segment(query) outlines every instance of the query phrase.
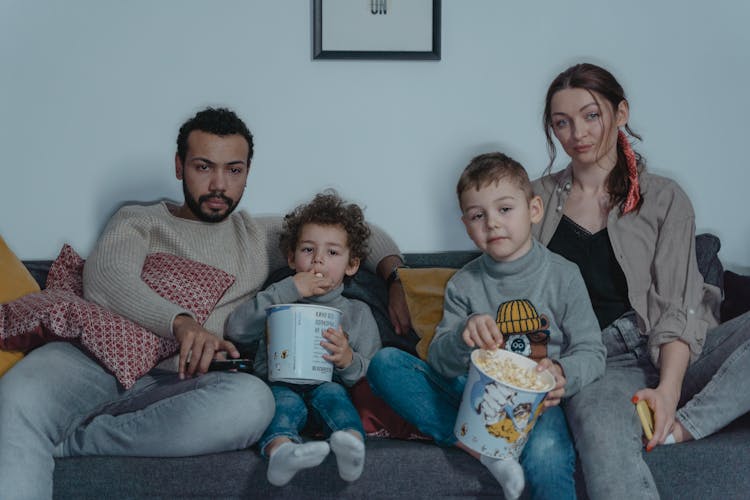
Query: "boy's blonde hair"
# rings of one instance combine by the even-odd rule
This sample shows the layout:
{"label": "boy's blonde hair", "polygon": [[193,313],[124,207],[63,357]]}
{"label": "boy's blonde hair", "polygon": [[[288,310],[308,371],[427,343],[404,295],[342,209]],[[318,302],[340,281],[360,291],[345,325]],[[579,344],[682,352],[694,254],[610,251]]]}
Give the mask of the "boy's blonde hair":
{"label": "boy's blonde hair", "polygon": [[507,180],[513,183],[525,193],[528,202],[533,198],[533,192],[530,180],[526,171],[522,165],[510,157],[500,152],[493,152],[475,156],[464,170],[459,179],[456,190],[459,202],[461,206],[461,197],[464,192],[472,188],[478,190],[483,187],[503,180]]}

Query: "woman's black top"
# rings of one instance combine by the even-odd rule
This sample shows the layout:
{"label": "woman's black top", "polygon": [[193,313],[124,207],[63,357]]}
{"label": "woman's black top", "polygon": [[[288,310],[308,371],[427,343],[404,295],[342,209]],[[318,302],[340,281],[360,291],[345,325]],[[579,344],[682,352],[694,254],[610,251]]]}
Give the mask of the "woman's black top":
{"label": "woman's black top", "polygon": [[626,279],[621,267],[615,257],[606,227],[593,234],[564,215],[548,246],[550,250],[577,264],[586,285],[600,328],[604,328],[630,309]]}

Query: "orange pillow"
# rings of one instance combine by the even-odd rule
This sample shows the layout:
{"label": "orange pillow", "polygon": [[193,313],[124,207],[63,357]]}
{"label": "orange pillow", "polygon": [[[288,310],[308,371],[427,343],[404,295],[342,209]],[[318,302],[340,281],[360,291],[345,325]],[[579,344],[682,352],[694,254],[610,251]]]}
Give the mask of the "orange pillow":
{"label": "orange pillow", "polygon": [[[23,264],[8,247],[3,238],[0,235],[0,304],[10,302],[30,293],[38,292],[40,289],[37,283]],[[23,357],[23,353],[15,351],[0,351],[0,377],[6,372],[17,362]]]}
{"label": "orange pillow", "polygon": [[22,352],[16,351],[6,351],[0,350],[0,378],[16,363],[25,355]]}
{"label": "orange pillow", "polygon": [[412,327],[420,340],[417,344],[416,349],[417,353],[421,359],[426,360],[429,345],[434,335],[436,327],[442,319],[445,288],[448,281],[458,270],[454,268],[401,268],[398,272],[405,293],[407,306],[411,317]]}
{"label": "orange pillow", "polygon": [[5,303],[10,302],[27,294],[40,291],[40,287],[23,264],[8,247],[0,235],[0,303]]}

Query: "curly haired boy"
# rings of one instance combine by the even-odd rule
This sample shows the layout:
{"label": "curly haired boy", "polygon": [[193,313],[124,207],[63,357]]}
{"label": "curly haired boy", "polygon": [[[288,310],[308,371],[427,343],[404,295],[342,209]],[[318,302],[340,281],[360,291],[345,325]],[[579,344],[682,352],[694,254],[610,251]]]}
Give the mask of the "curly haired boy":
{"label": "curly haired boy", "polygon": [[[368,252],[367,242],[370,232],[360,207],[355,204],[346,204],[333,190],[318,194],[309,204],[301,205],[285,216],[280,246],[295,274],[272,285],[234,310],[227,323],[228,338],[242,342],[262,340],[254,365],[256,374],[268,378],[268,356],[262,339],[266,320],[265,308],[271,305],[294,302],[322,305],[339,309],[343,313],[339,329],[326,329],[322,345],[328,353],[322,356],[333,365],[333,382],[309,381],[302,383],[270,382],[276,405],[274,418],[259,442],[261,454],[269,460],[267,475],[269,482],[278,486],[286,485],[298,471],[319,465],[332,449],[336,457],[339,474],[345,481],[353,481],[359,478],[363,470],[365,454],[364,433],[360,418],[344,386],[350,387],[365,375],[371,358],[381,347],[378,329],[369,307],[365,303],[342,296],[344,278],[355,274]],[[308,425],[308,415],[311,423],[321,427],[328,441],[303,441],[299,433]]]}

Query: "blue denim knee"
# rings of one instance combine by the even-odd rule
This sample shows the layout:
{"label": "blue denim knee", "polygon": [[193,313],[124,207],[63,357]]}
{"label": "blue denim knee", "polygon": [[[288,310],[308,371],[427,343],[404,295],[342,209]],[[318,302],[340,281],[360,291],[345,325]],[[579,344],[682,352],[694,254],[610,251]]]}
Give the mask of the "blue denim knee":
{"label": "blue denim knee", "polygon": [[354,430],[360,433],[364,440],[365,435],[360,416],[353,404],[345,387],[335,382],[327,382],[320,385],[308,393],[306,398],[309,405],[314,411],[315,416],[323,425],[323,430],[327,437],[333,432],[343,430]]}
{"label": "blue denim knee", "polygon": [[555,406],[545,411],[539,418],[530,434],[521,456],[520,461],[525,473],[529,492],[531,498],[545,498],[576,499],[574,476],[576,456],[573,441],[569,431],[565,414],[560,406]]}

